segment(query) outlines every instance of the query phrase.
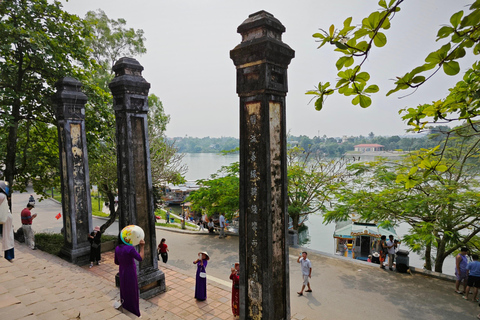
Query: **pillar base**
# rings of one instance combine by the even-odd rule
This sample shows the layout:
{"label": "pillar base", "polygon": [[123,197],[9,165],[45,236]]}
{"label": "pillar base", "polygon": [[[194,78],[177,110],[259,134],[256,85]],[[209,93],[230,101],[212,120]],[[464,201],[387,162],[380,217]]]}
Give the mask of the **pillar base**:
{"label": "pillar base", "polygon": [[61,251],[60,252],[60,257],[74,264],[79,265],[84,265],[89,263],[90,255],[90,245],[88,242],[87,245],[84,245],[74,249],[66,247],[62,247]]}
{"label": "pillar base", "polygon": [[[140,293],[140,298],[145,299],[149,299],[157,295],[166,291],[165,276],[162,270],[150,270],[146,272],[142,272],[138,277],[138,281]],[[115,281],[116,287],[120,287],[119,274],[117,273],[115,277]]]}

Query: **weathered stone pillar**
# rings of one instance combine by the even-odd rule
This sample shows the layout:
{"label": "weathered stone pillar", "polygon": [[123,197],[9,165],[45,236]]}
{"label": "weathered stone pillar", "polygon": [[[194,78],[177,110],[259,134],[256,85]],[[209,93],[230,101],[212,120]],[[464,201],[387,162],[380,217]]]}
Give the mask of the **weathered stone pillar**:
{"label": "weathered stone pillar", "polygon": [[60,254],[74,264],[83,264],[89,262],[90,245],[88,241],[88,235],[92,228],[92,223],[90,189],[88,160],[85,127],[85,104],[88,98],[81,90],[81,82],[71,77],[66,77],[56,83],[57,92],[53,98],[57,105],[57,122],[61,171],[62,203],[65,242]]}
{"label": "weathered stone pillar", "polygon": [[147,114],[148,110],[148,93],[150,85],[141,75],[143,68],[138,61],[132,58],[121,58],[114,66],[115,77],[109,85],[113,95],[116,121],[118,193],[119,225],[120,230],[127,225],[134,224],[140,226],[145,232],[145,256],[138,266],[138,279],[141,297],[147,299],[165,291],[165,274],[158,269],[156,250],[155,220],[148,136]]}
{"label": "weathered stone pillar", "polygon": [[287,91],[287,68],[295,52],[280,40],[285,28],[272,14],[262,11],[251,15],[238,27],[237,32],[242,35],[242,42],[231,51],[230,55],[237,69],[237,92],[240,98],[240,271],[240,319],[290,319],[288,246],[286,237],[288,225],[288,219],[286,207],[287,201],[286,127],[285,114],[285,98]]}

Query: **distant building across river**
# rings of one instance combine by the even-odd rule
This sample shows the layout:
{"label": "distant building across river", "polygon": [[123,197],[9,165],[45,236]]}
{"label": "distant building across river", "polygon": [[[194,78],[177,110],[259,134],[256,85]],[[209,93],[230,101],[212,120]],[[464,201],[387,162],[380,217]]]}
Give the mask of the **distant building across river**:
{"label": "distant building across river", "polygon": [[360,144],[354,146],[354,150],[360,152],[379,151],[385,151],[385,147],[383,145],[377,144]]}

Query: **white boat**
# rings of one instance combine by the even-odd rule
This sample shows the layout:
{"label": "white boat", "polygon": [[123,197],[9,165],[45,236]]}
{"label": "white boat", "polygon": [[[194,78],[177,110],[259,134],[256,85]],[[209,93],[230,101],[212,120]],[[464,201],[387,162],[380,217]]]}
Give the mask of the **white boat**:
{"label": "white boat", "polygon": [[166,205],[179,205],[184,202],[189,193],[193,191],[197,190],[201,187],[194,182],[188,182],[184,184],[177,185],[170,184],[165,187],[166,195],[162,198]]}

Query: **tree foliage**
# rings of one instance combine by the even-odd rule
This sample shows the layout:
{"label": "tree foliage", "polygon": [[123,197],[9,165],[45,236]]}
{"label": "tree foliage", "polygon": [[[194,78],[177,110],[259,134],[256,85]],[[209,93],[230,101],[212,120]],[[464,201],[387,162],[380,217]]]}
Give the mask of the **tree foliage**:
{"label": "tree foliage", "polygon": [[[327,97],[335,92],[347,96],[353,96],[352,103],[365,108],[371,105],[371,99],[370,95],[379,91],[378,85],[369,83],[370,77],[368,71],[364,71],[365,64],[371,52],[375,47],[380,48],[387,44],[386,31],[390,28],[392,20],[399,11],[404,0],[380,0],[378,4],[380,8],[365,17],[359,25],[352,25],[353,17],[346,18],[342,27],[332,26],[312,36],[320,42],[319,49],[327,43],[333,45],[341,55],[336,64],[339,79],[333,87],[327,82],[320,82],[316,89],[306,92],[315,96],[315,109],[321,110]],[[439,49],[428,54],[423,64],[406,73],[402,76],[396,77],[395,87],[386,94],[388,95],[404,89],[416,89],[441,70],[447,75],[457,75],[460,71],[458,60],[464,57],[469,50],[473,55],[478,55],[480,51],[480,0],[475,0],[468,10],[458,11],[451,16],[449,24],[441,27],[437,34],[437,41],[445,42]]]}
{"label": "tree foliage", "polygon": [[239,162],[234,162],[228,166],[224,166],[216,173],[211,175],[210,179],[201,179],[196,182],[202,187],[195,191],[191,192],[186,200],[192,202],[191,209],[194,211],[199,213],[206,214],[210,217],[215,214],[225,213],[226,219],[232,219],[239,209]]}
{"label": "tree foliage", "polygon": [[357,177],[337,192],[337,201],[326,215],[326,221],[346,220],[352,212],[358,214],[366,221],[377,221],[383,224],[392,225],[407,223],[411,226],[409,233],[403,240],[415,251],[424,253],[427,269],[431,270],[433,261],[435,271],[442,272],[444,259],[461,247],[476,239],[476,235],[480,232],[479,217],[480,201],[478,175],[480,171],[478,160],[480,153],[480,139],[476,136],[468,136],[469,126],[457,128],[457,132],[464,134],[452,136],[444,141],[441,146],[444,150],[442,158],[421,151],[413,152],[401,162],[389,162],[384,159],[375,162],[351,164],[348,169]]}
{"label": "tree foliage", "polygon": [[288,165],[288,213],[293,223],[293,228],[297,230],[300,217],[306,215],[323,211],[331,200],[334,194],[334,192],[345,179],[347,174],[346,167],[349,161],[343,158],[330,159],[322,157],[308,150],[296,147],[289,148],[287,159]]}
{"label": "tree foliage", "polygon": [[[84,41],[90,36],[88,27],[81,19],[62,10],[62,6],[58,1],[36,0],[9,0],[0,2],[0,123],[2,124],[0,132],[2,162],[5,166],[4,177],[15,189],[23,190],[29,179],[39,177],[34,186],[36,192],[42,193],[46,183],[50,183],[55,180],[58,161],[58,149],[47,147],[54,139],[56,133],[51,126],[56,124],[55,111],[50,99],[55,90],[54,85],[60,78],[67,76],[81,78],[85,76],[85,71],[94,65],[89,56],[89,50]],[[45,137],[40,135],[49,134]]]}

